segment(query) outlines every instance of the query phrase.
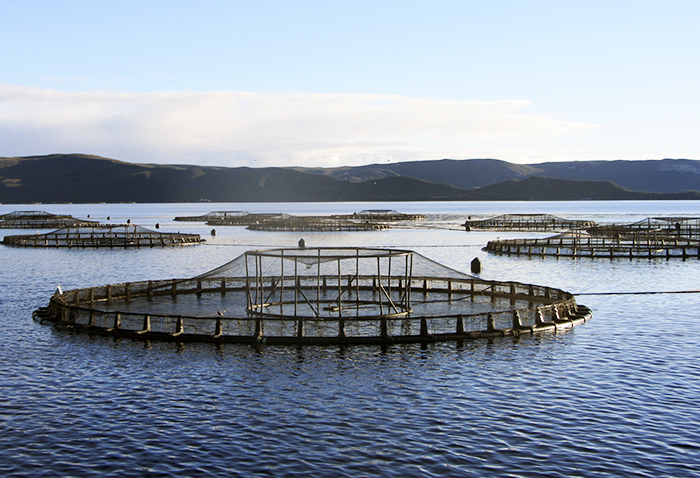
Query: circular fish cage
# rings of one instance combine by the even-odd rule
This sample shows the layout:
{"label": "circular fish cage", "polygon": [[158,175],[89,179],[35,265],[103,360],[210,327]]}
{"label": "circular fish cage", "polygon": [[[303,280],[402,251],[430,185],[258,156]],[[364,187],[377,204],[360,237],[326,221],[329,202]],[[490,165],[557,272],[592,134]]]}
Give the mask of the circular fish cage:
{"label": "circular fish cage", "polygon": [[359,248],[298,248],[249,251],[223,266],[193,278],[125,283],[56,292],[51,298],[48,306],[35,311],[35,319],[90,333],[138,339],[195,342],[266,344],[381,344],[431,342],[515,335],[558,330],[583,323],[591,317],[590,309],[577,304],[573,295],[558,289],[514,282],[487,281],[449,268],[410,250]]}
{"label": "circular fish cage", "polygon": [[136,225],[123,225],[119,226],[105,225],[86,227],[67,227],[43,234],[13,235],[3,237],[2,244],[10,246],[55,248],[59,247],[72,248],[129,248],[178,246],[199,244],[205,242],[198,234],[180,233],[167,233],[155,231]]}

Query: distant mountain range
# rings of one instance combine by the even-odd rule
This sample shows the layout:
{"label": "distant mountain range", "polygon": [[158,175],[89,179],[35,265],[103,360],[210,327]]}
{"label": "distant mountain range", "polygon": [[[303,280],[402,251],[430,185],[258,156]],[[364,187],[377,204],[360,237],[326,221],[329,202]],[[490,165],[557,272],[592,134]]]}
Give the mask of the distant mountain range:
{"label": "distant mountain range", "polygon": [[457,188],[469,190],[511,180],[519,180],[534,176],[581,181],[608,181],[616,184],[625,189],[635,191],[665,193],[676,193],[688,191],[700,191],[700,160],[674,159],[636,161],[599,161],[553,162],[523,165],[494,159],[482,159],[460,160],[442,159],[444,160],[403,162],[383,165],[377,164],[355,167],[327,168],[294,168],[299,171],[330,176],[339,179],[358,182],[399,176],[416,178],[431,182],[449,184]]}
{"label": "distant mountain range", "polygon": [[605,161],[550,163],[521,165],[490,159],[422,161],[340,168],[233,168],[178,165],[137,164],[83,154],[57,154],[17,158],[0,158],[0,203],[10,204],[31,203],[152,202],[259,202],[340,201],[521,200],[585,200],[700,199],[700,161],[680,159],[645,161]]}

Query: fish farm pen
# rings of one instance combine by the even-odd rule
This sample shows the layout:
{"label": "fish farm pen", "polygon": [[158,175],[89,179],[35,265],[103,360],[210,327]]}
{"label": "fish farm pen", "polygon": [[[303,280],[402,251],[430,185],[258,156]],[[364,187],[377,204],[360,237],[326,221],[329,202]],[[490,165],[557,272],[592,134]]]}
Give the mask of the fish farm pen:
{"label": "fish farm pen", "polygon": [[345,219],[335,219],[330,217],[312,216],[303,217],[291,216],[283,219],[268,221],[249,225],[248,229],[254,230],[273,231],[334,232],[347,231],[367,231],[388,229],[390,227],[385,224],[367,221],[353,221]]}
{"label": "fish farm pen", "polygon": [[695,258],[700,259],[700,241],[676,236],[631,235],[633,236],[620,235],[612,237],[606,236],[594,236],[578,233],[568,233],[547,238],[529,239],[514,239],[489,241],[484,249],[489,252],[499,254],[535,256],[610,258],[646,258],[650,259],[661,258],[667,259],[676,258],[686,259]]}
{"label": "fish farm pen", "polygon": [[425,215],[419,214],[406,214],[393,210],[364,210],[358,213],[342,215],[334,215],[330,217],[337,219],[362,220],[391,222],[402,221],[413,221],[425,219]]}
{"label": "fish farm pen", "polygon": [[614,224],[606,225],[598,225],[588,229],[589,234],[600,235],[614,236],[615,234],[624,235],[630,235],[634,234],[639,236],[648,235],[655,235],[659,236],[666,235],[670,236],[672,235],[689,238],[695,237],[700,239],[700,218],[694,217],[652,217],[629,224],[618,225]]}
{"label": "fish farm pen", "polygon": [[68,227],[44,234],[12,235],[3,237],[2,244],[10,246],[55,248],[60,247],[101,248],[160,247],[198,244],[205,241],[197,234],[167,233],[153,231],[136,225],[106,226]]}
{"label": "fish farm pen", "polygon": [[249,215],[250,213],[243,211],[213,211],[206,214],[197,216],[179,216],[174,218],[174,221],[202,222],[206,222],[212,220],[225,220],[231,218],[238,218]]}
{"label": "fish farm pen", "polygon": [[43,211],[17,211],[9,213],[0,216],[0,228],[13,229],[50,229],[66,227],[93,226],[100,224],[95,221],[77,219],[69,215],[59,215],[53,214]]}
{"label": "fish farm pen", "polygon": [[188,342],[307,345],[420,343],[520,335],[564,329],[583,323],[592,316],[589,309],[576,303],[574,296],[559,289],[513,282],[486,281],[448,268],[412,251],[364,248],[298,248],[249,251],[223,266],[194,278],[133,282],[55,292],[48,305],[35,311],[34,319],[88,333],[137,339]]}
{"label": "fish farm pen", "polygon": [[282,220],[291,216],[285,213],[247,213],[238,216],[230,215],[226,217],[209,219],[206,223],[207,225],[230,226],[247,226],[259,224],[277,220]]}
{"label": "fish farm pen", "polygon": [[593,221],[567,219],[545,214],[507,214],[481,220],[467,220],[464,225],[467,230],[474,229],[493,229],[507,231],[554,231],[583,229],[595,226],[597,224]]}

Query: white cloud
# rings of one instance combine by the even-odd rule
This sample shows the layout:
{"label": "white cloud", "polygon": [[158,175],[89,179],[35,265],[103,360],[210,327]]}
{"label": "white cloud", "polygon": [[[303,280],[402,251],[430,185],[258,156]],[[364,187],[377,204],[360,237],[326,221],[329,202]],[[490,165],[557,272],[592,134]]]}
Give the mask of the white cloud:
{"label": "white cloud", "polygon": [[562,120],[526,112],[531,103],[523,100],[464,101],[371,94],[316,94],[225,92],[163,92],[138,94],[107,92],[64,92],[20,86],[0,85],[0,156],[44,154],[58,152],[84,152],[133,162],[189,163],[234,166],[273,166],[306,165],[335,166],[406,160],[497,156],[488,152],[502,153],[501,159],[512,160],[527,154],[516,149],[506,149],[502,145],[543,138],[553,138],[595,129],[596,125]]}

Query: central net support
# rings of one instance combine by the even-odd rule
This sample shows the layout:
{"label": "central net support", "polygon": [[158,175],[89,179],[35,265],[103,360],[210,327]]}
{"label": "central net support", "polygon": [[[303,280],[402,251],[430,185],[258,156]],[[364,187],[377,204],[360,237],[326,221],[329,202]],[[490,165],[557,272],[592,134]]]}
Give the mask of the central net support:
{"label": "central net support", "polygon": [[414,252],[399,250],[345,248],[300,248],[257,251],[249,251],[244,254],[247,290],[247,310],[249,314],[267,317],[339,318],[346,317],[382,317],[393,318],[405,316],[411,311],[411,288]]}

